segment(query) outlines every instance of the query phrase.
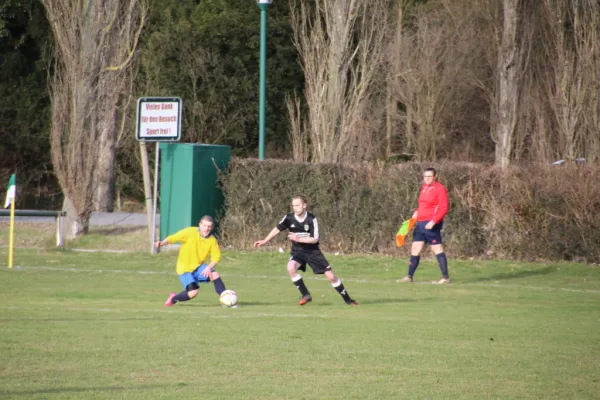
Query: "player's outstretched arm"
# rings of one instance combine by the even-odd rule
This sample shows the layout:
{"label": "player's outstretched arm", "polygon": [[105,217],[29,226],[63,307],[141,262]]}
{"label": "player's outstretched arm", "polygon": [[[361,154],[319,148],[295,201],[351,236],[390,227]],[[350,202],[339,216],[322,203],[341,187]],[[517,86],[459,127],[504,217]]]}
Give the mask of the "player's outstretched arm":
{"label": "player's outstretched arm", "polygon": [[164,240],[160,241],[156,241],[155,243],[155,247],[159,248],[159,247],[169,244],[169,242],[166,237]]}
{"label": "player's outstretched arm", "polygon": [[185,243],[188,239],[190,232],[197,232],[197,227],[191,227],[182,229],[174,234],[170,235],[166,237],[162,241],[158,241],[154,243],[156,247],[159,247],[174,243],[180,242]]}
{"label": "player's outstretched arm", "polygon": [[254,242],[254,247],[258,248],[259,247],[267,243],[281,231],[276,227],[262,240],[259,240]]}

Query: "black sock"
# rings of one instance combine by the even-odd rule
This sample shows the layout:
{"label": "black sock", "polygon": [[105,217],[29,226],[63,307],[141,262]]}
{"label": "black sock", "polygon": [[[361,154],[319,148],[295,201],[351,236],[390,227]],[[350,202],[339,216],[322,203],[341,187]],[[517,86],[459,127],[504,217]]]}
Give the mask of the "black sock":
{"label": "black sock", "polygon": [[345,288],[342,282],[338,278],[337,282],[332,284],[332,285],[336,291],[340,294],[346,303],[348,303],[352,301],[352,300]]}
{"label": "black sock", "polygon": [[303,281],[302,277],[300,275],[300,278],[296,280],[292,279],[293,283],[300,292],[303,297],[309,295],[311,295],[310,294],[306,286]]}
{"label": "black sock", "polygon": [[419,264],[420,258],[420,256],[413,256],[411,255],[409,263],[408,276],[411,277],[413,276]]}
{"label": "black sock", "polygon": [[226,290],[225,284],[224,283],[220,277],[217,279],[213,280],[214,288],[216,293],[219,295],[224,291]]}
{"label": "black sock", "polygon": [[442,274],[445,279],[449,279],[447,259],[445,253],[440,253],[436,255],[436,257],[438,261],[440,269]]}
{"label": "black sock", "polygon": [[187,291],[182,291],[182,292],[173,297],[172,301],[173,303],[186,301],[190,300],[190,298]]}

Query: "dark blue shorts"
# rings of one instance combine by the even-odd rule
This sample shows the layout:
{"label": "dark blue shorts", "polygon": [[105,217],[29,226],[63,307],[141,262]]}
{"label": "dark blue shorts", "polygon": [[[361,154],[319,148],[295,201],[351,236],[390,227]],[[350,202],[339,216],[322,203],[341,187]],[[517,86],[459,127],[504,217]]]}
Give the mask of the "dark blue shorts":
{"label": "dark blue shorts", "polygon": [[443,220],[437,224],[430,230],[425,229],[425,227],[430,221],[421,221],[416,223],[413,234],[413,242],[425,242],[430,245],[435,244],[442,244],[441,230],[443,226]]}

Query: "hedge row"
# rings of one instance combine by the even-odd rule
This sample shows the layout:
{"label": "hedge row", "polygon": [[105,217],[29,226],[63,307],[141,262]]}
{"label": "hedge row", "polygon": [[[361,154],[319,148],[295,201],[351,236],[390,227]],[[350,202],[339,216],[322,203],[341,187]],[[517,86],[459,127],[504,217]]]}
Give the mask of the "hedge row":
{"label": "hedge row", "polygon": [[[310,201],[309,210],[318,216],[320,224],[323,250],[344,252],[375,252],[408,254],[409,244],[401,249],[395,249],[394,236],[401,222],[410,216],[415,208],[423,169],[433,165],[438,171],[440,181],[447,187],[450,197],[450,212],[444,224],[445,250],[455,258],[492,257],[532,260],[536,259],[569,260],[596,262],[600,260],[600,186],[598,180],[600,168],[593,166],[531,167],[503,171],[491,166],[450,163],[427,165],[410,163],[394,165],[361,165],[313,164],[276,160],[233,159],[227,173],[221,177],[226,201],[226,211],[220,223],[223,244],[242,249],[249,248],[254,240],[263,238],[290,209],[291,197],[296,194],[305,194]],[[272,242],[274,246],[286,246],[283,233]]]}

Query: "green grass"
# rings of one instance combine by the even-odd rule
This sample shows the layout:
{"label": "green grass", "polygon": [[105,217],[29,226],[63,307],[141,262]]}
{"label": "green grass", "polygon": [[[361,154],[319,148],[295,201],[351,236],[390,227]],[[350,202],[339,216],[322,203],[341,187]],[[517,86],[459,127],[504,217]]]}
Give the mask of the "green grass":
{"label": "green grass", "polygon": [[297,305],[298,294],[285,272],[287,255],[275,252],[225,252],[219,269],[228,287],[236,290],[241,300],[239,309],[222,309],[211,285],[203,286],[197,299],[166,309],[162,304],[169,292],[181,290],[174,269],[176,253],[172,251],[152,256],[143,252],[116,253],[16,248],[14,270],[6,269],[7,247],[0,247],[0,398],[5,399],[419,399],[592,399],[600,397],[600,267],[574,264],[530,264],[506,262],[451,261],[453,284],[442,287],[425,283],[440,276],[435,263],[426,259],[419,268],[414,285],[394,283],[406,272],[406,259],[372,256],[328,256],[351,295],[361,302],[361,307],[347,307],[325,279],[303,274],[315,300],[304,308]]}

